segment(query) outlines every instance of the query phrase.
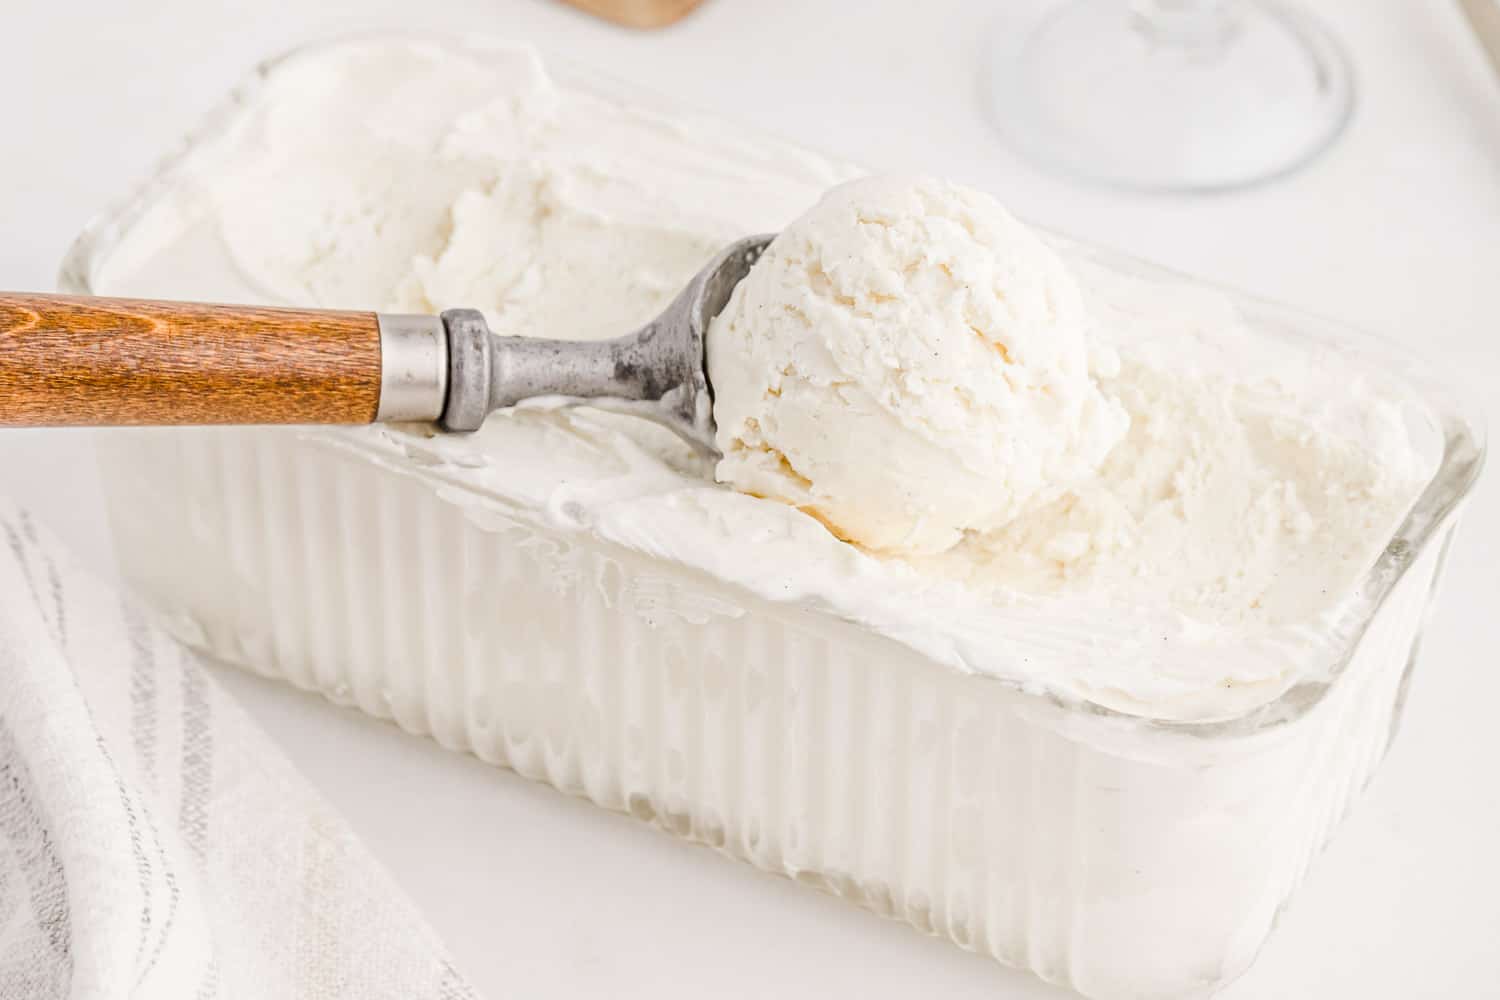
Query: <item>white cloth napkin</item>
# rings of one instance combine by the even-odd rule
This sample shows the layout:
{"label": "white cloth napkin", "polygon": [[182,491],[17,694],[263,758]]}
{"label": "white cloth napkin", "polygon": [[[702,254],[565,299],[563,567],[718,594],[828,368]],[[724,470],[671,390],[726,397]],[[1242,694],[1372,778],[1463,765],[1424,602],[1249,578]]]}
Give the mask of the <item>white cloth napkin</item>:
{"label": "white cloth napkin", "polygon": [[352,835],[189,652],[158,630],[141,610],[74,566],[26,514],[0,499],[0,998],[361,998],[457,1000],[473,996],[420,916]]}

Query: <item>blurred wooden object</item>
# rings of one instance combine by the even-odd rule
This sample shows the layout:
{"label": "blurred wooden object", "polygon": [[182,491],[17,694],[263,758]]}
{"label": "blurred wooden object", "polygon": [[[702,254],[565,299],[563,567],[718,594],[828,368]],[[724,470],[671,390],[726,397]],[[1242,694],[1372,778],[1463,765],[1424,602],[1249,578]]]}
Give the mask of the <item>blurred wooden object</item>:
{"label": "blurred wooden object", "polygon": [[1500,0],[1460,0],[1460,5],[1496,73],[1500,75]]}
{"label": "blurred wooden object", "polygon": [[703,0],[566,0],[569,4],[620,24],[636,28],[652,28],[665,26],[680,19],[700,4]]}

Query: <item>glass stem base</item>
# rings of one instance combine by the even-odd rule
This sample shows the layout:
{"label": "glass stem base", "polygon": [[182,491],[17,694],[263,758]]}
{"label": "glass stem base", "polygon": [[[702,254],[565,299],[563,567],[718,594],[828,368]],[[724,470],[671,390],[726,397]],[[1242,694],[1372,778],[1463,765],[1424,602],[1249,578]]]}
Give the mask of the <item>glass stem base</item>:
{"label": "glass stem base", "polygon": [[1079,178],[1123,188],[1166,191],[1230,189],[1265,181],[1292,171],[1327,147],[1348,122],[1353,106],[1353,78],[1348,61],[1330,33],[1308,15],[1270,2],[1173,3],[1168,0],[1074,0],[1055,6],[1030,33],[1006,32],[994,42],[987,88],[995,123],[1011,145],[1039,163]]}

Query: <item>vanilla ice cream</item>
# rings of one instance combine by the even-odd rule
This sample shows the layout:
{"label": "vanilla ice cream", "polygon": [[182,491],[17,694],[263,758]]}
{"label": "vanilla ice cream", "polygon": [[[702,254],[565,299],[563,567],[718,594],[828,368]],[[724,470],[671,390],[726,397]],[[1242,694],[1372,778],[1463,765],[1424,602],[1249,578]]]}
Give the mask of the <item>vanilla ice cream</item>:
{"label": "vanilla ice cream", "polygon": [[321,45],[279,61],[197,135],[188,152],[93,230],[65,269],[70,292],[414,310],[479,307],[503,334],[612,337],[651,319],[714,252],[741,235],[783,233],[709,337],[726,456],[719,468],[662,427],[621,413],[543,405],[498,412],[474,435],[440,435],[427,426],[102,431],[101,471],[124,576],[191,644],[796,879],[1097,997],[1200,996],[1239,974],[1389,742],[1456,505],[1481,456],[1465,416],[1391,354],[1320,322],[1026,229],[984,198],[932,181],[865,181],[847,166],[578,73],[555,78],[529,49],[484,41],[382,40]]}
{"label": "vanilla ice cream", "polygon": [[1058,256],[989,196],[932,179],[869,178],[836,188],[778,235],[708,330],[707,355],[721,452],[717,478],[751,494],[786,501],[820,519],[835,535],[874,550],[923,553],[946,551],[967,534],[987,535],[1090,476],[1126,428],[1124,410],[1100,394],[1090,375],[1089,322],[1081,291]]}
{"label": "vanilla ice cream", "polygon": [[1318,348],[1253,332],[1224,297],[1175,283],[1123,275],[1018,223],[989,197],[930,179],[855,179],[857,171],[690,116],[668,116],[555,85],[532,56],[510,50],[493,60],[454,59],[439,46],[353,46],[278,74],[216,155],[214,178],[158,224],[139,226],[102,279],[106,292],[403,311],[480,307],[498,333],[593,339],[626,333],[655,316],[719,248],[749,232],[781,232],[709,331],[707,350],[723,459],[715,468],[658,425],[592,409],[523,408],[494,415],[474,436],[436,436],[421,428],[375,427],[348,432],[347,442],[503,503],[515,516],[681,564],[773,601],[825,608],[951,667],[1147,715],[1218,718],[1266,700],[1328,665],[1337,618],[1430,471],[1406,429],[1399,390]]}

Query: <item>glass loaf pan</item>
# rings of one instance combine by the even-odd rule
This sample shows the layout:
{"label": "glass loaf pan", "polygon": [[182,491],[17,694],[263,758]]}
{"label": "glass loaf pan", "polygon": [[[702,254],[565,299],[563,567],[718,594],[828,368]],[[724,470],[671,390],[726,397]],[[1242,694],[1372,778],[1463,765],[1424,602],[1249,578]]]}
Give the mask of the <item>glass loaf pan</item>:
{"label": "glass loaf pan", "polygon": [[[1161,723],[1026,693],[992,679],[959,673],[853,624],[795,605],[767,602],[700,573],[606,543],[525,525],[479,496],[375,457],[337,428],[101,431],[99,455],[122,573],[185,640],[223,660],[275,677],[743,859],[1096,997],[1206,994],[1247,967],[1307,865],[1374,770],[1394,733],[1439,568],[1484,448],[1474,419],[1414,374],[1443,457],[1434,479],[1364,582],[1370,613],[1332,669],[1332,682],[1304,683],[1244,717],[1217,723]],[[265,65],[146,185],[88,228],[71,252],[60,280],[66,292],[114,292],[98,280],[120,243],[166,194],[191,181],[205,158],[194,155],[235,123],[277,61]],[[1357,334],[1282,308],[1236,296],[1251,322],[1316,338],[1407,371],[1413,362]],[[558,74],[566,86],[600,88],[577,71]],[[1120,270],[1161,273],[1127,259],[1109,258]]]}

